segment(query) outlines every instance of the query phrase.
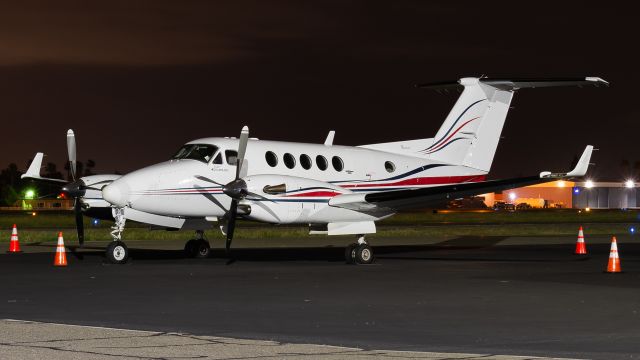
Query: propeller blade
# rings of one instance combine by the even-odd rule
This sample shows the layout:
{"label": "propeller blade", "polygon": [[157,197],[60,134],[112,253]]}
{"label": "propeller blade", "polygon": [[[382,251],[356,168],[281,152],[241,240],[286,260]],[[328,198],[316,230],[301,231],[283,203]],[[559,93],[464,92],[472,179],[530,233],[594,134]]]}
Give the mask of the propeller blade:
{"label": "propeller blade", "polygon": [[74,133],[72,129],[69,129],[67,133],[67,142],[68,158],[70,165],[70,170],[72,178],[75,182],[76,178],[76,142]]}
{"label": "propeller blade", "polygon": [[238,200],[232,200],[228,214],[227,230],[226,237],[226,241],[225,248],[228,256],[230,252],[230,248],[234,233],[237,214]]}
{"label": "propeller blade", "polygon": [[241,171],[244,164],[245,156],[248,140],[249,132],[249,128],[246,126],[244,126],[241,131],[239,141],[238,152],[237,156],[236,179],[240,178]]}
{"label": "propeller blade", "polygon": [[80,247],[81,246],[83,246],[84,242],[84,227],[83,216],[81,210],[81,202],[79,198],[75,198],[74,209],[75,217],[78,239]]}

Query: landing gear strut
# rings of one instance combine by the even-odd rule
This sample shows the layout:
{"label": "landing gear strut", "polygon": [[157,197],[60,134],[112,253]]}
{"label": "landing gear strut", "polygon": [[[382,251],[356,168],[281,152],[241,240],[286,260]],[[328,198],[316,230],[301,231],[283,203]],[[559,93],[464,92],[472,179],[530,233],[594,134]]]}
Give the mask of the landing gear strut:
{"label": "landing gear strut", "polygon": [[113,240],[107,247],[105,255],[110,262],[116,264],[122,264],[127,262],[129,254],[128,248],[122,240],[121,240],[125,225],[126,219],[124,216],[124,208],[114,208],[113,213],[115,221],[111,233]]}
{"label": "landing gear strut", "polygon": [[374,257],[373,250],[368,244],[365,239],[365,235],[358,235],[358,242],[348,245],[345,250],[345,259],[348,264],[370,264],[374,262]]}
{"label": "landing gear strut", "polygon": [[203,230],[197,230],[195,238],[188,241],[185,245],[184,251],[187,258],[192,258],[196,257],[199,258],[206,258],[210,256],[211,250],[209,242],[205,239]]}

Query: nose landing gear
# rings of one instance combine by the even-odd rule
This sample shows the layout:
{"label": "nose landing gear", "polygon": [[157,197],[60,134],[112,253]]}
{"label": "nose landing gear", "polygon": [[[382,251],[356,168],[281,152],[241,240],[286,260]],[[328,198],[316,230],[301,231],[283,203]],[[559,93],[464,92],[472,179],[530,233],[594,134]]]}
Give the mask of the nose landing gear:
{"label": "nose landing gear", "polygon": [[358,242],[348,245],[345,250],[345,259],[347,264],[372,264],[375,259],[372,248],[366,241],[364,235],[358,235]]}
{"label": "nose landing gear", "polygon": [[124,208],[114,208],[113,213],[115,221],[111,233],[113,240],[107,247],[105,254],[107,259],[114,264],[123,264],[127,262],[129,254],[129,250],[125,244],[121,239],[125,226],[126,219],[124,216]]}

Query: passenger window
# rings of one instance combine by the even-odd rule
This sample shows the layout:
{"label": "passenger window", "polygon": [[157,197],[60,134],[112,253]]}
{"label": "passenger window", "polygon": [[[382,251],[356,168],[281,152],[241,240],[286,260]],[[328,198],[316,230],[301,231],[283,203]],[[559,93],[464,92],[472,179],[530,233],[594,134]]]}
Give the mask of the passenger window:
{"label": "passenger window", "polygon": [[319,154],[316,158],[316,164],[319,169],[323,171],[325,171],[326,170],[328,166],[328,162],[326,158],[324,156],[320,155]]}
{"label": "passenger window", "polygon": [[312,163],[311,159],[308,155],[304,154],[303,154],[301,155],[300,156],[300,163],[302,167],[306,170],[308,170],[312,167]]}
{"label": "passenger window", "polygon": [[296,163],[295,157],[291,154],[289,153],[285,153],[283,157],[283,160],[286,167],[290,169],[294,168]]}
{"label": "passenger window", "polygon": [[238,158],[237,157],[237,151],[233,150],[226,150],[225,153],[226,161],[228,165],[232,165],[236,167]]}
{"label": "passenger window", "polygon": [[332,160],[332,164],[333,166],[336,171],[340,172],[344,169],[344,165],[343,161],[340,157],[336,156],[333,156]]}
{"label": "passenger window", "polygon": [[395,165],[394,163],[390,161],[386,161],[385,164],[385,168],[387,172],[392,173],[395,171]]}
{"label": "passenger window", "polygon": [[273,167],[277,166],[278,162],[278,158],[276,154],[274,152],[270,151],[267,151],[265,155],[266,162],[267,162],[269,166]]}

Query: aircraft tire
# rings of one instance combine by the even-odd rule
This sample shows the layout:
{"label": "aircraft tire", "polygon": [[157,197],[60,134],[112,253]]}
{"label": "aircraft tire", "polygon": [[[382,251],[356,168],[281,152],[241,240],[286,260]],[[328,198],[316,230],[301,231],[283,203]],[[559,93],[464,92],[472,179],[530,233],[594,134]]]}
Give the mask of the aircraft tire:
{"label": "aircraft tire", "polygon": [[127,247],[124,242],[120,241],[112,241],[108,246],[106,250],[106,256],[109,261],[114,264],[123,264],[127,262],[129,254],[129,251]]}
{"label": "aircraft tire", "polygon": [[195,239],[191,239],[186,242],[184,249],[185,256],[188,258],[192,258],[196,257],[197,253],[197,242],[199,242]]}
{"label": "aircraft tire", "polygon": [[367,244],[359,244],[355,250],[355,262],[358,264],[369,264],[373,263],[375,258],[374,257],[373,249]]}
{"label": "aircraft tire", "polygon": [[355,252],[358,245],[357,243],[353,243],[348,245],[347,245],[345,249],[345,260],[347,264],[354,264],[356,263],[355,258]]}
{"label": "aircraft tire", "polygon": [[211,255],[211,250],[209,242],[203,239],[199,240],[196,240],[195,244],[194,245],[195,253],[195,257],[200,258],[207,258]]}

